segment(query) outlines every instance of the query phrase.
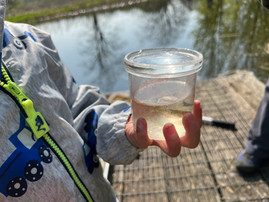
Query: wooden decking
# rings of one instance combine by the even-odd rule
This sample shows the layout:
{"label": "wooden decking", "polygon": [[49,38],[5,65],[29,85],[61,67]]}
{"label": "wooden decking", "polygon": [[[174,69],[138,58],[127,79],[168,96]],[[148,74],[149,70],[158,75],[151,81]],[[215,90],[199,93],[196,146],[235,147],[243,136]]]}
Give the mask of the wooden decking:
{"label": "wooden decking", "polygon": [[[183,148],[179,157],[175,158],[170,158],[163,153],[156,147],[151,147],[143,152],[140,157],[131,164],[126,166],[120,165],[115,166],[111,181],[116,194],[121,202],[131,202],[135,201],[144,202],[164,202],[185,201],[189,202],[196,201],[206,202],[225,201],[269,201],[269,167],[263,167],[257,174],[244,176],[239,174],[236,170],[234,165],[237,155],[243,148],[251,123],[264,92],[264,85],[256,79],[252,73],[244,71],[239,71],[229,75],[223,75],[217,78],[197,83],[196,94],[196,99],[200,99],[203,110],[203,115],[213,117],[217,119],[235,122],[237,131],[229,130],[206,125],[203,125],[201,131],[201,141],[198,147],[192,150]],[[112,95],[111,99],[120,99],[125,97],[120,94],[119,96]]]}

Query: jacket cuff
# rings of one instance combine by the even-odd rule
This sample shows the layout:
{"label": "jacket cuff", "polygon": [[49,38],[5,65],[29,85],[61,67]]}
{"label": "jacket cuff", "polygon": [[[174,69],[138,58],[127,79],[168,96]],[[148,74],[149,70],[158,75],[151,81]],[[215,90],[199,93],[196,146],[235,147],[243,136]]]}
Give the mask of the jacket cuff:
{"label": "jacket cuff", "polygon": [[97,152],[102,159],[111,164],[128,164],[132,163],[134,159],[138,156],[138,154],[144,150],[143,148],[138,148],[133,146],[128,140],[125,134],[125,126],[129,117],[131,113],[131,109],[126,103],[120,102],[115,102],[104,112],[100,118],[98,126],[97,135]]}

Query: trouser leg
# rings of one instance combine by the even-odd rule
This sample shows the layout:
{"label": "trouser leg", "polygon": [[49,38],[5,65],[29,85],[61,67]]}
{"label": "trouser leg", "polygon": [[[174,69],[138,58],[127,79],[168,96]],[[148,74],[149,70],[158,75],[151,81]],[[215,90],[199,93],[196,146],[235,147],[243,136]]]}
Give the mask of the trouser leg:
{"label": "trouser leg", "polygon": [[263,159],[264,158],[268,158],[269,156],[269,79],[266,84],[265,92],[255,117],[252,123],[252,125],[250,129],[246,144],[246,152],[254,156],[255,157]]}

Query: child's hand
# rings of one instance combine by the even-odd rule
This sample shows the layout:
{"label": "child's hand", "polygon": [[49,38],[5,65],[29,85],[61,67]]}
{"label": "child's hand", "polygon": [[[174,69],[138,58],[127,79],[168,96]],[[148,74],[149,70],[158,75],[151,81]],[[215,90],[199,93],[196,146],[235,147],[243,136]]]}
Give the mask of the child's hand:
{"label": "child's hand", "polygon": [[184,127],[186,132],[184,137],[179,138],[179,137],[173,124],[169,123],[165,124],[163,128],[163,133],[165,137],[166,141],[160,140],[154,140],[149,138],[147,132],[147,124],[145,119],[141,118],[137,120],[136,129],[133,128],[132,116],[128,121],[125,128],[125,133],[130,143],[134,146],[140,148],[146,148],[151,145],[155,145],[159,147],[168,155],[172,157],[175,157],[179,155],[181,148],[181,146],[189,148],[195,148],[199,144],[200,138],[200,130],[202,123],[202,111],[199,100],[195,100],[194,105],[193,114],[189,113],[185,114],[182,120]]}

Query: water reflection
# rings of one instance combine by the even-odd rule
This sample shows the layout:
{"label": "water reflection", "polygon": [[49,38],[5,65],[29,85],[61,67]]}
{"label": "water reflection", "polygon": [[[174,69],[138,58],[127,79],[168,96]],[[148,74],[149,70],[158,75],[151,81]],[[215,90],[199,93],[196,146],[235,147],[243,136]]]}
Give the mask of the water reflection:
{"label": "water reflection", "polygon": [[[150,12],[142,30],[146,30],[146,35],[142,38],[145,40],[152,40],[161,47],[166,46],[169,44],[173,44],[176,39],[180,38],[182,34],[183,34],[189,20],[189,8],[184,5],[181,1],[162,1],[162,3],[158,5],[155,9],[143,9]],[[182,1],[185,2],[187,1]]]}
{"label": "water reflection", "polygon": [[[93,14],[89,23],[91,23],[91,26],[85,26],[83,33],[90,33],[92,34],[87,34],[81,39],[84,41],[79,44],[84,44],[79,47],[79,51],[85,60],[82,60],[80,65],[84,67],[86,74],[93,74],[92,81],[96,86],[101,86],[103,91],[110,91],[111,87],[111,83],[115,83],[118,76],[117,72],[118,70],[117,66],[122,60],[122,55],[119,55],[117,49],[121,47],[122,45],[119,40],[114,40],[116,36],[114,36],[115,30],[111,30],[111,32],[107,32],[103,27],[108,27],[103,24],[109,23],[109,21],[103,21],[98,14]],[[105,78],[106,79],[100,79]]]}
{"label": "water reflection", "polygon": [[128,78],[123,66],[123,58],[125,54],[142,48],[163,47],[181,47],[194,49],[203,53],[205,59],[204,68],[198,74],[198,79],[207,79],[229,70],[241,69],[253,71],[263,82],[267,80],[269,73],[269,41],[268,37],[269,13],[258,1],[243,1],[204,0],[200,1],[182,0],[156,0],[122,9],[93,14],[41,24],[37,26],[50,32],[63,60],[67,65],[79,84],[87,83],[99,86],[102,92],[128,90]]}
{"label": "water reflection", "polygon": [[205,58],[205,67],[201,73],[204,78],[215,76],[219,73],[229,70],[242,69],[253,71],[258,77],[264,81],[268,78],[268,71],[266,71],[268,64],[268,54],[263,50],[268,44],[268,35],[267,37],[269,23],[268,12],[256,1],[241,1],[238,5],[232,2],[228,3],[224,3],[224,1],[213,1],[210,7],[201,5],[198,10],[202,15],[199,16],[195,36],[195,42],[194,47],[203,53]]}

